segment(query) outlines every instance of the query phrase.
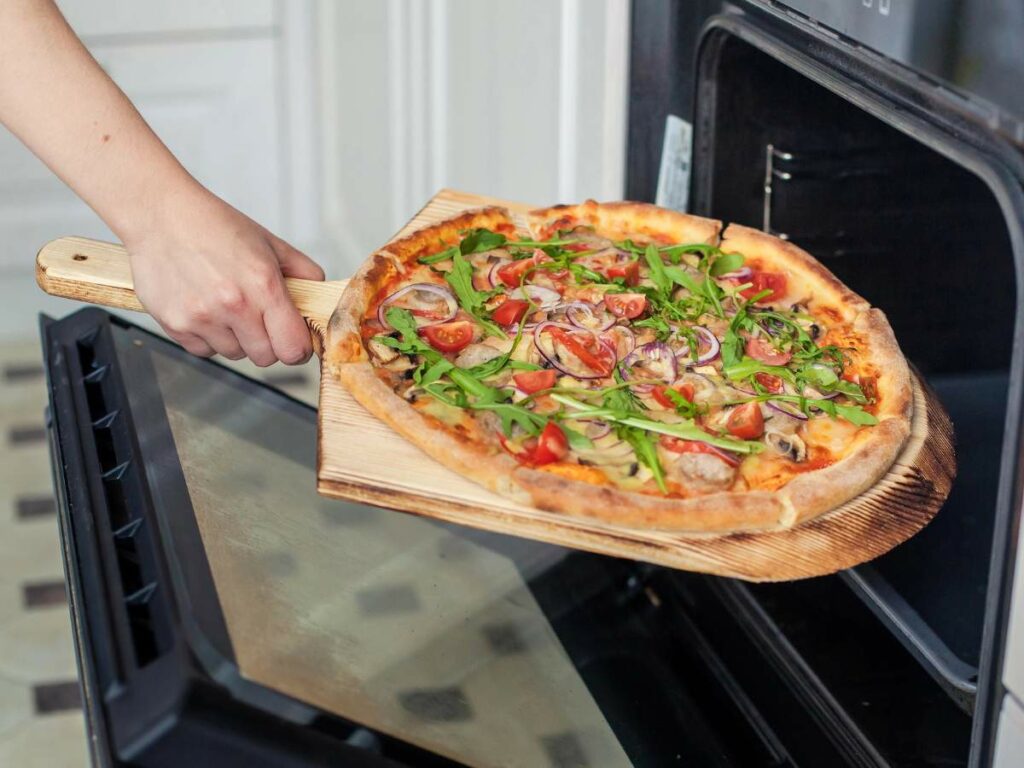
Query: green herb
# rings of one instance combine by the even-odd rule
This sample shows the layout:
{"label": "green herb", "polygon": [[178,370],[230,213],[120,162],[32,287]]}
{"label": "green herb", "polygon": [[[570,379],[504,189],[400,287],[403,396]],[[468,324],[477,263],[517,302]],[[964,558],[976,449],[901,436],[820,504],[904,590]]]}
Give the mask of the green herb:
{"label": "green herb", "polygon": [[620,427],[617,432],[618,436],[630,444],[639,461],[650,469],[657,484],[662,493],[667,493],[667,488],[664,470],[658,457],[656,446],[656,439],[651,435],[641,429],[626,427]]}
{"label": "green herb", "polygon": [[508,337],[500,327],[483,316],[484,304],[489,297],[488,293],[477,291],[473,285],[473,268],[461,253],[457,253],[452,257],[453,268],[444,276],[455,294],[460,306],[478,322],[488,334],[503,338]]}
{"label": "green herb", "polygon": [[584,450],[592,450],[594,447],[592,440],[581,433],[561,423],[560,427],[566,436],[570,448],[577,451]]}
{"label": "green herb", "polygon": [[421,257],[417,261],[422,264],[430,265],[451,259],[459,252],[459,246],[453,246],[433,255]]}
{"label": "green herb", "polygon": [[709,434],[692,422],[666,423],[634,415],[627,411],[620,411],[614,408],[592,406],[561,394],[552,394],[552,399],[577,411],[575,418],[598,418],[625,426],[638,428],[650,432],[691,440],[703,442],[728,450],[740,453],[755,453],[763,448],[759,442],[738,440]]}
{"label": "green herb", "polygon": [[661,294],[666,295],[671,291],[672,285],[672,280],[666,272],[666,269],[657,248],[653,244],[647,246],[644,256],[650,270],[649,276]]}
{"label": "green herb", "polygon": [[459,245],[460,252],[464,255],[488,251],[502,246],[507,243],[507,239],[504,235],[482,228],[477,228],[464,235]]}
{"label": "green herb", "polygon": [[723,275],[737,270],[743,266],[745,260],[743,255],[738,253],[731,253],[719,256],[710,266],[709,272],[712,276],[719,277]]}
{"label": "green herb", "polygon": [[685,398],[677,391],[668,386],[664,391],[666,397],[673,405],[677,413],[686,418],[692,419],[698,414],[700,410],[698,406]]}
{"label": "green herb", "polygon": [[510,403],[478,403],[468,406],[475,410],[489,410],[494,412],[500,417],[502,424],[502,429],[505,435],[511,437],[513,433],[513,426],[518,426],[529,435],[537,436],[547,423],[547,418],[539,415],[521,406]]}
{"label": "green herb", "polygon": [[[430,368],[423,374],[424,378],[435,366],[448,362],[440,353],[420,338],[413,316],[408,310],[391,306],[386,312],[386,320],[401,336],[400,340],[387,336],[378,336],[374,339],[407,355],[421,355]],[[502,392],[481,382],[470,373],[454,366],[447,368],[441,365],[444,373],[467,395],[473,396],[480,402],[498,402],[507,398]]]}

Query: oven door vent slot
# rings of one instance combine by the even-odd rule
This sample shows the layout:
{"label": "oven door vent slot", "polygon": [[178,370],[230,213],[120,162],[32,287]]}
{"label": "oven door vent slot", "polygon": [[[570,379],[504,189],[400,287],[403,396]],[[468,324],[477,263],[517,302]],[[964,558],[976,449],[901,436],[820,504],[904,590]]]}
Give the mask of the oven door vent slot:
{"label": "oven door vent slot", "polygon": [[[114,353],[108,334],[90,333],[77,340],[79,372],[99,477],[97,484],[102,496],[106,526],[100,526],[101,516],[97,514],[97,535],[108,539],[101,547],[110,546],[120,583],[121,605],[119,620],[126,631],[123,636],[130,646],[123,655],[134,660],[134,670],[141,670],[170,650],[172,643],[169,609],[163,590],[159,589],[162,572],[153,538],[146,524],[149,503],[139,473],[144,469],[133,457],[131,414],[125,409],[127,402],[118,371],[110,362]],[[125,674],[135,674],[131,668]]]}

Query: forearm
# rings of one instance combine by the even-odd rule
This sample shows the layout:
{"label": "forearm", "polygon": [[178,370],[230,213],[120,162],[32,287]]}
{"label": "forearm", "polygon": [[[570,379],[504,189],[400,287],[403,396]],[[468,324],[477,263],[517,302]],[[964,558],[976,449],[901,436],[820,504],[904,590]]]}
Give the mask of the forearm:
{"label": "forearm", "polygon": [[125,243],[140,236],[168,206],[205,193],[151,130],[128,99],[99,66],[78,39],[51,0],[1,0],[0,5],[0,30],[4,31],[0,51],[0,122],[13,132],[67,184],[84,199]]}

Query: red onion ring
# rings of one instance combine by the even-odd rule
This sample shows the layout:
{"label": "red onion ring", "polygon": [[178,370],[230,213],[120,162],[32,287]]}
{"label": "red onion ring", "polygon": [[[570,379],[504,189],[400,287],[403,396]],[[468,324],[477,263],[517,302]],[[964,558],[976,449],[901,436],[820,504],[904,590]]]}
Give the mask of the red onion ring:
{"label": "red onion ring", "polygon": [[580,419],[576,422],[585,425],[583,431],[584,435],[592,440],[600,439],[611,433],[612,429],[611,425],[607,422],[595,419]]}
{"label": "red onion ring", "polygon": [[[678,366],[675,354],[664,342],[655,341],[640,346],[624,359],[620,364],[620,371],[623,379],[628,380],[632,377],[631,368],[641,362],[647,362],[649,367],[652,371],[652,375],[643,378],[657,378],[669,383],[675,381],[678,375]],[[631,386],[635,391],[643,393],[651,391],[654,385],[646,384],[639,384]]]}
{"label": "red onion ring", "polygon": [[539,309],[549,310],[556,306],[561,300],[560,294],[554,290],[535,285],[523,285],[509,292],[508,297],[520,300],[529,300],[538,305]]}
{"label": "red onion ring", "polygon": [[449,321],[456,316],[458,309],[458,302],[448,289],[442,286],[430,283],[415,283],[397,290],[385,298],[378,307],[377,318],[383,327],[392,328],[386,319],[386,309],[397,299],[413,291],[422,291],[433,294],[444,299],[447,305],[447,314],[444,318],[431,320],[428,324],[424,322],[423,326],[440,324]]}
{"label": "red onion ring", "polygon": [[[566,305],[566,318],[574,325],[580,328],[593,331],[606,331],[615,324],[616,318],[604,309],[603,304],[593,305],[580,301],[575,301]],[[588,319],[592,325],[585,324]]]}
{"label": "red onion ring", "polygon": [[709,443],[705,443],[708,447],[709,450],[731,466],[735,467],[739,465],[741,461],[740,457],[736,454]]}
{"label": "red onion ring", "polygon": [[720,279],[725,279],[744,280],[751,277],[753,273],[752,269],[749,267],[742,267],[739,269],[719,276]]}
{"label": "red onion ring", "polygon": [[[691,327],[696,335],[700,337],[708,348],[705,352],[699,353],[695,364],[702,365],[714,360],[720,355],[721,344],[717,337],[707,328],[699,325]],[[685,358],[689,359],[690,353],[688,342],[685,347],[676,352],[677,358]],[[698,352],[699,350],[699,340],[698,342]]]}
{"label": "red onion ring", "polygon": [[[592,336],[597,336],[592,332],[569,324],[550,321],[538,323],[534,330],[534,343],[541,356],[552,366],[561,372],[577,379],[598,379],[605,378],[603,374],[589,373],[581,373],[567,369],[562,361],[558,359],[557,355],[549,354],[540,343],[544,330],[550,327],[557,327],[572,333],[588,333]],[[618,357],[613,347],[606,345],[613,354],[613,358],[617,363]]]}
{"label": "red onion ring", "polygon": [[765,401],[769,408],[789,417],[802,421],[808,421],[808,416],[804,413],[794,404],[783,401],[768,400]]}
{"label": "red onion ring", "polygon": [[497,274],[499,270],[511,262],[511,260],[499,260],[491,267],[487,274],[487,282],[492,290],[500,285],[503,285]]}

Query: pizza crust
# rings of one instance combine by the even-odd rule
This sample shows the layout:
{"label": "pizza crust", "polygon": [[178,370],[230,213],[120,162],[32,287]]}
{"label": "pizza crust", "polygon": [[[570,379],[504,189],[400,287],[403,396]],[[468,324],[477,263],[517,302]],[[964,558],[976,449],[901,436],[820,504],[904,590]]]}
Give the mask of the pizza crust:
{"label": "pizza crust", "polygon": [[548,230],[562,228],[550,224],[564,219],[574,222],[573,226],[581,225],[594,227],[597,232],[613,240],[622,240],[634,237],[660,237],[671,243],[697,243],[718,244],[722,221],[681,213],[649,204],[628,201],[604,203],[589,200],[577,205],[561,205],[530,211],[527,215],[528,227],[535,238],[549,234]]}
{"label": "pizza crust", "polygon": [[[381,286],[396,275],[404,263],[429,247],[457,242],[462,229],[515,225],[510,213],[503,208],[491,207],[468,212],[397,240],[374,254],[351,279],[328,326],[324,364],[365,408],[435,460],[503,497],[547,511],[604,520],[616,524],[656,530],[716,533],[787,528],[831,510],[865,491],[886,474],[910,434],[913,399],[910,372],[884,314],[842,284],[832,273],[797,246],[744,226],[729,225],[720,244],[724,252],[738,251],[795,276],[813,287],[815,300],[831,306],[866,339],[871,359],[879,367],[879,424],[859,436],[853,447],[838,463],[797,476],[777,491],[721,492],[681,499],[627,491],[611,485],[599,485],[524,466],[497,447],[466,440],[411,406],[377,375],[362,342],[359,327]],[[644,203],[587,203],[534,210],[527,215],[533,237],[547,235],[552,223],[566,220],[595,227],[598,233],[616,239],[659,236],[674,242],[718,242],[722,222],[661,209]]]}

